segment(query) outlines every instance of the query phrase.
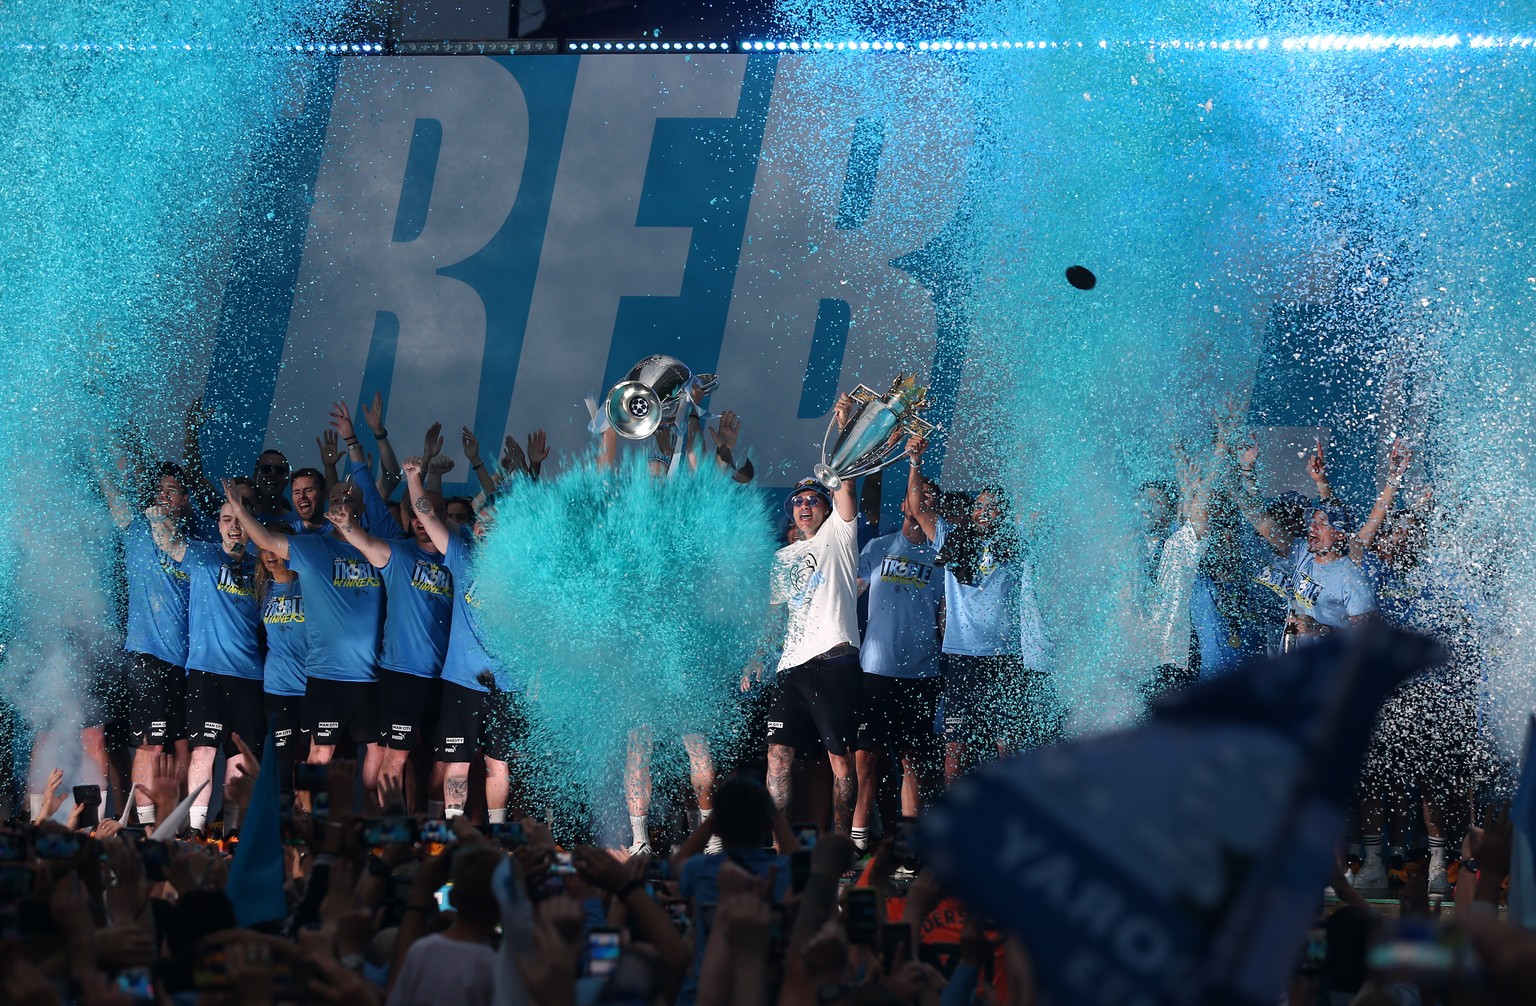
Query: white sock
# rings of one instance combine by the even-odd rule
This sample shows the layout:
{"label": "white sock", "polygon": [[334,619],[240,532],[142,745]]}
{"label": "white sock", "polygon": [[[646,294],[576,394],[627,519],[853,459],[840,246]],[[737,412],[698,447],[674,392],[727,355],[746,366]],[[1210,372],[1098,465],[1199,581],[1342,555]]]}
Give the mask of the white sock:
{"label": "white sock", "polygon": [[648,844],[648,815],[629,815],[635,844]]}
{"label": "white sock", "polygon": [[28,796],[30,811],[30,819],[35,821],[41,812],[43,805],[44,796],[40,793],[29,793]]}
{"label": "white sock", "polygon": [[488,808],[487,812],[489,824],[506,823],[507,812],[507,808],[503,807],[501,808]]}
{"label": "white sock", "polygon": [[444,819],[451,819],[463,816],[464,812],[463,807],[445,807],[444,812]]}
{"label": "white sock", "polygon": [[190,809],[189,824],[192,829],[200,831],[204,830],[206,826],[208,813],[208,805],[201,806],[193,805]]}
{"label": "white sock", "polygon": [[698,818],[701,825],[711,817],[712,813],[712,808],[698,808]]}
{"label": "white sock", "polygon": [[1447,866],[1448,852],[1447,843],[1444,837],[1437,838],[1431,836],[1428,840],[1430,864],[1431,869],[1443,869]]}
{"label": "white sock", "polygon": [[1362,835],[1363,863],[1368,864],[1373,862],[1380,863],[1382,859],[1383,847],[1383,835],[1379,833]]}
{"label": "white sock", "polygon": [[865,851],[868,847],[868,831],[867,827],[851,827],[850,838],[858,851]]}
{"label": "white sock", "polygon": [[442,800],[427,800],[427,819],[438,819],[443,818],[445,811],[445,805]]}
{"label": "white sock", "polygon": [[156,823],[156,810],[153,804],[139,805],[136,808],[136,814],[139,823],[145,825],[151,825]]}

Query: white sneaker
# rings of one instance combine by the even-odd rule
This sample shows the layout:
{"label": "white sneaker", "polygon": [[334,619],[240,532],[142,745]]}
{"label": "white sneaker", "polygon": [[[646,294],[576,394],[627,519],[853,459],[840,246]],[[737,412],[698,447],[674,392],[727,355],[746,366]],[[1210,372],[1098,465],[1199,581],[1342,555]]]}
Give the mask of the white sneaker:
{"label": "white sneaker", "polygon": [[1441,853],[1437,855],[1431,855],[1428,872],[1428,894],[1449,897],[1453,892],[1453,888],[1448,879],[1447,862],[1445,854]]}
{"label": "white sneaker", "polygon": [[1387,877],[1384,863],[1380,856],[1367,856],[1360,869],[1350,876],[1351,886],[1359,893],[1382,893],[1388,890]]}
{"label": "white sneaker", "polygon": [[647,841],[640,841],[631,845],[628,850],[628,854],[632,857],[638,855],[653,855],[652,849]]}
{"label": "white sneaker", "polygon": [[723,840],[717,835],[710,837],[704,850],[706,854],[718,854],[723,852]]}

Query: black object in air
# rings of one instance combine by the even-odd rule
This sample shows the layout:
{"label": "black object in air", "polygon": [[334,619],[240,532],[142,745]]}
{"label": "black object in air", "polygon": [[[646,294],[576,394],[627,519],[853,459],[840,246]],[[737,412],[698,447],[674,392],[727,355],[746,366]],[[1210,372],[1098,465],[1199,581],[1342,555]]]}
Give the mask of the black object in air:
{"label": "black object in air", "polygon": [[1065,271],[1065,276],[1070,285],[1079,290],[1092,290],[1096,285],[1097,279],[1093,272],[1080,265],[1071,265]]}

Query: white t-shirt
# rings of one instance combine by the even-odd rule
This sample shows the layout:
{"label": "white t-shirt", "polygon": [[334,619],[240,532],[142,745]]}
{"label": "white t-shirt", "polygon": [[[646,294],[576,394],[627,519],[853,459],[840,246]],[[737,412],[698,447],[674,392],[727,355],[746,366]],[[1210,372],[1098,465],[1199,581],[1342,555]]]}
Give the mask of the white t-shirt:
{"label": "white t-shirt", "polygon": [[776,553],[772,599],[775,604],[788,604],[789,620],[784,647],[778,666],[780,672],[802,664],[840,645],[859,646],[856,603],[857,545],[857,522],[843,520],[834,510],[811,539],[799,541],[782,548]]}
{"label": "white t-shirt", "polygon": [[426,936],[413,943],[408,951],[386,1006],[491,1006],[494,1000],[497,952],[488,945],[450,939],[439,933]]}

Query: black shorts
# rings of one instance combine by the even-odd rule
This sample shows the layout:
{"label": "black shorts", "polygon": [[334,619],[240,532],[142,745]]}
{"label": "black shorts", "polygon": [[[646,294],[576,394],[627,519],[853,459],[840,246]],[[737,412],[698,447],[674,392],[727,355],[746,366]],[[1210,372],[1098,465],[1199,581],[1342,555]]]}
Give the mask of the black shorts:
{"label": "black shorts", "polygon": [[510,761],[527,734],[527,722],[521,694],[499,689],[488,694],[485,706],[485,716],[480,735],[482,749],[486,757],[501,762]]}
{"label": "black shorts", "polygon": [[983,656],[944,654],[943,733],[947,743],[998,744],[1015,751],[1026,750],[1056,742],[1061,736],[1064,712],[1049,674],[1027,669],[1019,657],[1009,655]]}
{"label": "black shorts", "polygon": [[348,740],[355,744],[378,743],[378,686],[376,682],[340,681],[310,677],[307,682],[302,711],[304,727],[309,734],[311,744],[317,746],[334,746]]}
{"label": "black shorts", "polygon": [[191,670],[188,677],[187,719],[191,744],[194,748],[222,746],[226,753],[231,755],[239,752],[230,735],[238,733],[243,741],[259,752],[265,737],[264,701],[261,681],[197,670]]}
{"label": "black shorts", "polygon": [[472,761],[480,749],[482,729],[486,716],[489,694],[444,680],[441,684],[440,703],[434,751],[436,761],[444,763],[466,763]]}
{"label": "black shorts", "polygon": [[937,729],[938,706],[944,690],[943,677],[903,678],[866,674],[862,683],[862,700],[863,718],[858,735],[858,749],[868,751],[908,752],[920,757],[936,757],[941,745]]}
{"label": "black shorts", "polygon": [[768,716],[767,741],[770,745],[787,745],[799,751],[810,751],[821,746],[831,755],[841,756],[850,752],[855,744],[861,719],[860,715],[863,674],[855,651],[829,658],[818,657],[780,673]]}
{"label": "black shorts", "polygon": [[129,666],[126,684],[129,701],[129,727],[134,746],[160,746],[186,739],[187,678],[184,670],[149,654],[133,652],[128,654]]}
{"label": "black shorts", "polygon": [[264,693],[263,698],[264,712],[269,721],[275,720],[275,747],[281,753],[286,749],[307,748],[308,742],[303,727],[302,712],[303,696],[293,696]]}
{"label": "black shorts", "polygon": [[378,700],[380,727],[378,742],[393,750],[411,751],[421,744],[435,718],[440,686],[438,679],[381,668],[378,673]]}

